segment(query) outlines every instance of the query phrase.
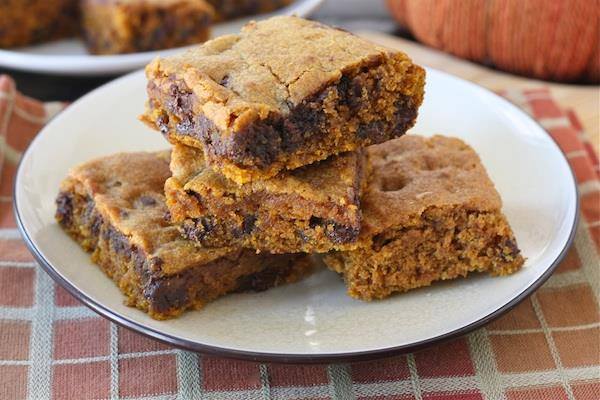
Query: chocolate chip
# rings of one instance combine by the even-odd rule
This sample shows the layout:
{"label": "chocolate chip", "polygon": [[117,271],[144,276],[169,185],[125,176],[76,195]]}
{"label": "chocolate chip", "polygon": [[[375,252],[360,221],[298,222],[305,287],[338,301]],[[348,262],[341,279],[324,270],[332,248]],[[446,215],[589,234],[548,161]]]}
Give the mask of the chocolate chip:
{"label": "chocolate chip", "polygon": [[154,272],[160,271],[161,268],[164,263],[164,260],[159,257],[152,257],[147,261],[147,265],[150,270]]}
{"label": "chocolate chip", "polygon": [[142,195],[139,199],[142,205],[145,206],[154,206],[157,204],[156,200],[152,197],[146,195]]}
{"label": "chocolate chip", "polygon": [[334,243],[339,244],[352,242],[358,239],[359,228],[355,227],[338,224],[330,220],[325,220],[316,216],[312,216],[309,221],[309,227],[313,229],[319,226],[323,228],[327,237]]}
{"label": "chocolate chip", "polygon": [[239,291],[264,291],[274,286],[283,278],[288,275],[291,267],[288,263],[288,265],[275,268],[269,268],[252,275],[243,276],[238,279],[238,283]]}
{"label": "chocolate chip", "polygon": [[315,228],[318,226],[322,226],[323,224],[323,219],[315,216],[311,216],[311,217],[309,220],[309,224],[310,228]]}
{"label": "chocolate chip", "polygon": [[194,132],[194,122],[187,118],[182,120],[176,125],[176,129],[178,133],[183,135],[192,136]]}
{"label": "chocolate chip", "polygon": [[152,307],[156,312],[165,313],[172,309],[176,309],[184,307],[189,301],[189,297],[187,289],[188,285],[186,279],[181,276],[172,276],[167,278],[153,278],[152,277],[142,292],[152,305]]}
{"label": "chocolate chip", "polygon": [[198,193],[189,189],[185,191],[187,195],[196,200],[200,206],[204,207],[204,200],[202,196]]}
{"label": "chocolate chip", "polygon": [[102,225],[103,225],[103,218],[98,214],[97,216],[96,214],[92,222],[90,229],[91,232],[94,237],[98,237],[100,233]]}
{"label": "chocolate chip", "polygon": [[56,217],[58,221],[62,226],[67,227],[71,227],[73,220],[73,199],[68,193],[60,192],[56,200],[57,211],[56,212]]}
{"label": "chocolate chip", "polygon": [[104,233],[105,239],[109,240],[111,248],[118,254],[126,256],[130,256],[135,249],[131,246],[127,237],[122,233],[118,231],[114,228],[112,226],[108,226]]}
{"label": "chocolate chip", "polygon": [[503,241],[502,246],[502,250],[507,249],[508,251],[509,252],[502,251],[501,253],[501,257],[502,257],[504,261],[511,261],[517,258],[520,253],[520,251],[515,241],[511,239],[507,239]]}
{"label": "chocolate chip", "polygon": [[169,117],[165,114],[163,114],[158,117],[157,116],[156,123],[157,127],[159,130],[163,135],[167,135],[169,130]]}
{"label": "chocolate chip", "polygon": [[414,122],[417,116],[418,112],[418,108],[413,102],[411,97],[403,95],[400,95],[394,104],[396,109],[394,114],[395,122],[394,132],[403,132],[407,130]]}
{"label": "chocolate chip", "polygon": [[248,235],[254,230],[257,217],[254,215],[246,215],[244,218],[242,227],[244,235]]}
{"label": "chocolate chip", "polygon": [[385,246],[393,241],[393,239],[385,236],[384,234],[380,234],[373,237],[372,248],[375,251],[379,251]]}
{"label": "chocolate chip", "polygon": [[356,241],[358,237],[360,229],[356,227],[346,226],[345,225],[333,224],[333,230],[326,230],[328,238],[334,243],[337,244],[350,243]]}
{"label": "chocolate chip", "polygon": [[363,139],[370,139],[370,143],[377,143],[384,140],[385,136],[385,132],[384,125],[382,121],[374,121],[367,124],[360,124],[358,128],[357,133],[358,138]]}
{"label": "chocolate chip", "polygon": [[310,239],[308,235],[306,235],[306,233],[300,230],[296,230],[297,237],[298,235],[302,241],[302,242],[307,243],[311,240]]}
{"label": "chocolate chip", "polygon": [[216,226],[216,223],[212,217],[203,217],[186,221],[182,226],[183,233],[186,238],[200,242],[207,238],[211,234],[213,230]]}

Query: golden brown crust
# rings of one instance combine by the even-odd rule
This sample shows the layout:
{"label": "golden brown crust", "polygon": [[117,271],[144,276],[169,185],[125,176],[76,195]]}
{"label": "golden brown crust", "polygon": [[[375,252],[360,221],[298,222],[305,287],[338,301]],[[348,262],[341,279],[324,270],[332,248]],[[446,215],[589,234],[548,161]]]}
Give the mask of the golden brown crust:
{"label": "golden brown crust", "polygon": [[[184,80],[187,86],[198,96],[202,112],[221,128],[230,127],[234,130],[248,123],[247,119],[264,118],[272,111],[289,111],[290,106],[297,105],[329,83],[337,81],[341,78],[343,71],[366,65],[375,60],[398,57],[411,64],[410,60],[405,54],[387,49],[347,32],[329,27],[320,23],[295,17],[280,16],[259,22],[252,22],[244,27],[240,35],[227,35],[219,37],[177,56],[156,59],[146,67],[146,73],[149,79],[162,79],[174,76]],[[226,76],[228,83],[227,87],[220,84]],[[405,87],[403,91],[412,92],[415,87]]]}
{"label": "golden brown crust", "polygon": [[358,248],[352,251],[334,252],[325,256],[325,262],[332,269],[343,275],[351,296],[366,300],[384,298],[394,293],[429,285],[436,280],[454,279],[474,271],[486,271],[494,275],[505,275],[517,271],[524,263],[511,229],[501,210],[500,198],[475,152],[467,145],[458,139],[436,136],[430,139],[412,135],[369,148],[368,153],[372,171],[362,206],[364,221]]}
{"label": "golden brown crust", "polygon": [[437,136],[427,139],[414,135],[408,136],[367,148],[372,170],[368,189],[365,194],[363,204],[365,215],[365,225],[364,235],[369,236],[380,233],[390,227],[405,225],[428,208],[433,207],[441,208],[459,206],[468,210],[499,212],[501,205],[501,200],[478,156],[472,148],[459,139],[441,136]]}
{"label": "golden brown crust", "polygon": [[178,56],[156,59],[147,66],[149,102],[142,120],[165,134],[172,141],[203,149],[210,164],[238,183],[270,178],[283,169],[294,169],[340,153],[399,136],[413,125],[423,96],[425,74],[423,69],[413,64],[405,54],[378,46],[350,33],[296,17],[277,17],[248,24],[239,35],[228,35],[217,38]]}

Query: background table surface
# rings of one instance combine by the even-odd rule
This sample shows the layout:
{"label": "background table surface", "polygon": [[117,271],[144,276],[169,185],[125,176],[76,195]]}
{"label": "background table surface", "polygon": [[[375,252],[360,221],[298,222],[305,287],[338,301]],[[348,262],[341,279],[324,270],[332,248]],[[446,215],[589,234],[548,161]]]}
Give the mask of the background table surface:
{"label": "background table surface", "polygon": [[424,46],[410,40],[385,34],[366,31],[358,33],[382,45],[400,49],[409,54],[411,58],[419,64],[435,68],[447,72],[478,84],[492,90],[539,88],[545,86],[549,88],[552,95],[563,107],[574,109],[582,122],[585,131],[594,148],[598,149],[600,144],[600,87],[592,85],[579,85],[554,83],[521,77],[499,71],[460,59],[450,55]]}

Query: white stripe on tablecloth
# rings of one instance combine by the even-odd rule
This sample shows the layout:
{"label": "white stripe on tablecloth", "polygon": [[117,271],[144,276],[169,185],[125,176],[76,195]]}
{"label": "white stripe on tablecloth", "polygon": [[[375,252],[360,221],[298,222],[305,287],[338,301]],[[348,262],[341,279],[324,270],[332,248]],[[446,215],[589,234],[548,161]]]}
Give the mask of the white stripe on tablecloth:
{"label": "white stripe on tablecloth", "polygon": [[23,268],[33,268],[37,267],[37,263],[36,262],[32,262],[12,261],[0,261],[0,267],[4,267]]}
{"label": "white stripe on tablecloth", "polygon": [[557,288],[587,283],[587,280],[585,274],[582,269],[575,270],[558,273],[553,274],[548,281],[544,284],[543,288]]}
{"label": "white stripe on tablecloth", "polygon": [[[576,235],[574,243],[578,254],[580,258],[582,270],[590,286],[598,304],[600,305],[600,270],[598,267],[598,255],[595,244],[588,229],[584,223],[580,223],[577,229]],[[582,214],[581,218],[581,222],[585,222],[585,218]]]}
{"label": "white stripe on tablecloth", "polygon": [[65,320],[78,319],[99,317],[99,315],[87,307],[85,306],[74,306],[72,307],[54,307],[54,314],[55,312],[54,319],[55,321],[60,320]]}
{"label": "white stripe on tablecloth", "polygon": [[20,233],[18,229],[12,228],[0,228],[0,239],[9,240],[21,239],[22,238]]}
{"label": "white stripe on tablecloth", "polygon": [[270,391],[270,380],[269,375],[268,368],[266,364],[261,363],[259,366],[259,370],[261,387],[262,395],[264,400],[268,400],[271,398]]}
{"label": "white stripe on tablecloth", "polygon": [[498,370],[494,353],[489,339],[487,330],[485,329],[479,329],[467,336],[470,351],[470,355],[473,362],[476,374],[480,382],[480,388],[486,400],[502,400],[506,398],[502,389],[501,383],[498,378]]}
{"label": "white stripe on tablecloth", "polygon": [[[19,161],[22,155],[22,153],[18,151],[9,145],[6,140],[6,137],[0,134],[0,154],[4,153],[4,158],[9,161],[13,164],[16,165]],[[0,161],[2,163],[3,157],[0,157]],[[2,164],[0,164],[0,169],[1,171]]]}
{"label": "white stripe on tablecloth", "polygon": [[115,400],[119,398],[119,382],[118,341],[118,329],[116,324],[110,322],[110,341],[109,345],[110,352],[109,356],[110,364],[110,394],[111,400]]}
{"label": "white stripe on tablecloth", "polygon": [[571,122],[567,116],[563,116],[559,117],[547,117],[538,119],[538,123],[543,127],[548,130],[559,128],[572,127]]}
{"label": "white stripe on tablecloth", "polygon": [[[141,352],[126,353],[122,354],[117,354],[115,357],[116,360],[149,357],[154,356],[167,355],[171,355],[175,354],[179,350],[171,349],[161,350]],[[60,365],[69,364],[83,364],[97,362],[110,362],[113,357],[110,353],[109,355],[88,357],[79,358],[71,359],[61,359],[55,360],[51,363]]]}
{"label": "white stripe on tablecloth", "polygon": [[586,194],[597,192],[595,191],[600,191],[600,180],[591,180],[586,182],[585,182],[578,185],[578,188],[581,196],[588,195]]}
{"label": "white stripe on tablecloth", "polygon": [[291,400],[295,399],[318,398],[328,398],[330,395],[330,389],[328,385],[317,385],[313,386],[285,387],[271,387],[270,391],[272,400]]}
{"label": "white stripe on tablecloth", "polygon": [[[560,373],[555,370],[549,370],[545,371],[525,372],[518,373],[506,374],[499,375],[503,386],[505,389],[511,388],[518,388],[529,387],[537,385],[551,385],[559,383],[562,379]],[[570,381],[582,381],[597,380],[600,375],[600,366],[587,366],[589,367],[565,368],[564,370],[564,374],[568,379]]]}
{"label": "white stripe on tablecloth", "polygon": [[569,400],[575,400],[571,385],[564,371],[564,368],[554,339],[549,329],[537,297],[537,293],[534,293],[531,297],[531,301],[535,312],[542,327],[544,335],[548,344],[552,358],[553,358],[560,380]]}
{"label": "white stripe on tablecloth", "polygon": [[18,116],[24,120],[32,124],[40,125],[44,125],[47,121],[47,119],[45,115],[41,117],[30,113],[26,110],[22,109],[15,104],[14,110],[14,114]]}
{"label": "white stripe on tablecloth", "polygon": [[60,112],[64,110],[65,106],[65,104],[59,101],[55,101],[53,102],[46,102],[44,103],[44,107],[46,114],[46,122],[53,118],[55,116]]}
{"label": "white stripe on tablecloth", "polygon": [[10,320],[25,321],[29,321],[33,319],[36,311],[34,308],[27,307],[10,307],[2,306],[0,309],[0,314],[2,317],[2,319]]}
{"label": "white stripe on tablecloth", "polygon": [[[525,329],[503,330],[488,330],[488,334],[499,335],[517,335],[522,334],[543,333],[543,328],[532,328],[530,329]],[[548,327],[549,332],[564,332],[581,330],[592,329],[600,327],[600,323],[593,323],[589,324],[579,325],[574,326],[562,327]]]}
{"label": "white stripe on tablecloth", "polygon": [[422,400],[422,394],[420,382],[420,378],[419,377],[415,358],[413,353],[406,355],[406,360],[407,362],[414,394],[415,400]]}
{"label": "white stripe on tablecloth", "polygon": [[201,373],[198,356],[196,353],[180,350],[178,350],[176,355],[177,367],[178,392],[181,399],[198,399],[202,398]]}
{"label": "white stripe on tablecloth", "polygon": [[35,302],[34,309],[35,316],[31,319],[31,327],[29,355],[31,363],[29,370],[28,385],[28,396],[32,399],[43,399],[50,398],[50,392],[52,376],[52,361],[54,290],[54,284],[50,277],[39,269],[36,272]]}
{"label": "white stripe on tablecloth", "polygon": [[327,368],[328,379],[329,381],[330,395],[332,400],[337,400],[354,399],[353,386],[349,366],[345,364],[330,364]]}

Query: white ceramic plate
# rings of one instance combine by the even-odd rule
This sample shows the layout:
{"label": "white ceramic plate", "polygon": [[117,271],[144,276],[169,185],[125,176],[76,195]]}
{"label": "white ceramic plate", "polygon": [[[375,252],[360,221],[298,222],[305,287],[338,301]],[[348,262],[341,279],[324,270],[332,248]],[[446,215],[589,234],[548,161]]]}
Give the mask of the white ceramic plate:
{"label": "white ceramic plate", "polygon": [[255,294],[236,294],[220,299],[199,312],[189,312],[174,321],[154,321],[138,310],[124,306],[118,290],[54,221],[54,201],[60,181],[71,167],[92,158],[120,151],[154,150],[168,147],[161,135],[147,128],[135,119],[142,110],[145,98],[145,78],[140,71],[114,81],[88,94],[57,117],[38,135],[24,155],[18,170],[15,191],[15,206],[18,222],[30,248],[44,267],[58,282],[100,314],[137,331],[188,349],[252,359],[307,362],[360,359],[412,350],[434,342],[461,334],[490,321],[522,300],[546,279],[563,256],[573,236],[577,217],[577,191],[572,173],[560,150],[543,129],[519,109],[489,91],[439,71],[428,70],[426,97],[415,132],[427,135],[438,133],[460,137],[477,150],[504,200],[504,209],[527,261],[522,271],[508,277],[494,278],[482,275],[439,284],[381,301],[367,303],[348,298],[342,281],[332,272],[324,270],[302,282]]}
{"label": "white ceramic plate", "polygon": [[[174,49],[117,55],[104,55],[100,56],[88,54],[83,43],[80,39],[65,39],[33,46],[7,50],[0,49],[0,66],[19,70],[60,75],[87,76],[114,75],[132,71],[142,67],[160,54],[164,56],[179,52],[187,47]],[[239,32],[242,26],[252,19],[261,19],[276,15],[295,15],[306,17],[316,10],[323,0],[296,0],[293,4],[269,14],[263,14],[214,25],[212,31],[213,37]]]}

